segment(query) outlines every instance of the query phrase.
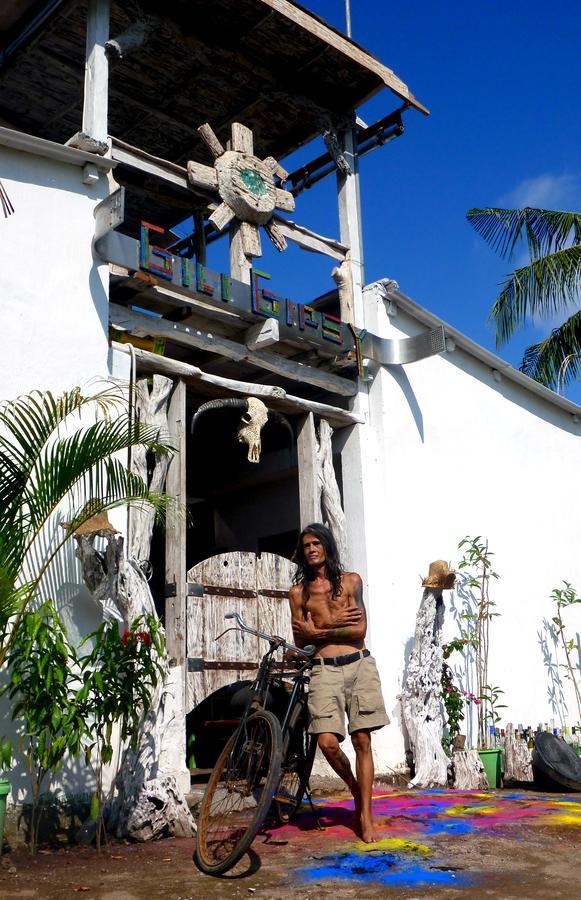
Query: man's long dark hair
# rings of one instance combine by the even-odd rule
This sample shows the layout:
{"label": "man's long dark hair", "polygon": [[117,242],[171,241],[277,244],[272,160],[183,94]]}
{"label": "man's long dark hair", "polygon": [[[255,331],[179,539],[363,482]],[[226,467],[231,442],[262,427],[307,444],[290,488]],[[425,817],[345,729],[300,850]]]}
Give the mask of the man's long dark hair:
{"label": "man's long dark hair", "polygon": [[315,578],[315,573],[306,559],[303,546],[303,538],[309,534],[318,538],[323,546],[326,556],[325,564],[328,579],[332,586],[332,597],[338,597],[342,591],[342,575],[343,571],[336,542],[330,530],[324,525],[317,523],[312,523],[303,529],[299,537],[293,559],[297,565],[297,569],[293,579],[293,583],[306,585]]}

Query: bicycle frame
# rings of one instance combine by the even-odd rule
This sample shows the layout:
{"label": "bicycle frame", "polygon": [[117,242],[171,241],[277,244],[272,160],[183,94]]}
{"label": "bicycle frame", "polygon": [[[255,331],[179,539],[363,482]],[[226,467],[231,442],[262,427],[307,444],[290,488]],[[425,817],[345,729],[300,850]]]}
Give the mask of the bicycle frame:
{"label": "bicycle frame", "polygon": [[251,689],[251,696],[247,706],[236,729],[236,743],[243,730],[247,719],[251,713],[265,706],[268,689],[275,676],[273,671],[275,663],[273,658],[278,649],[291,650],[306,658],[303,665],[292,671],[285,673],[283,668],[278,676],[282,679],[285,675],[293,679],[294,683],[289,697],[285,714],[281,724],[283,739],[287,732],[291,716],[299,695],[307,680],[306,670],[311,667],[311,658],[315,652],[315,647],[311,645],[304,648],[300,648],[275,635],[269,635],[249,627],[238,613],[232,612],[225,615],[225,619],[235,619],[238,627],[228,628],[214,639],[219,640],[223,635],[232,630],[237,630],[254,635],[270,643],[270,648],[262,657],[257,675]]}

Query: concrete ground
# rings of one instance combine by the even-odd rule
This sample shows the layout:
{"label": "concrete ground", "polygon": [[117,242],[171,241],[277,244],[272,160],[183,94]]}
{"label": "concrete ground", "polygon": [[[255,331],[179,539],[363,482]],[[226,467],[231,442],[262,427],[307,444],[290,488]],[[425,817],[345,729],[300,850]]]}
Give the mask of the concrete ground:
{"label": "concrete ground", "polygon": [[306,808],[291,826],[269,827],[257,836],[250,853],[228,875],[215,879],[199,873],[192,860],[195,839],[172,839],[146,844],[111,843],[99,856],[92,848],[44,850],[33,860],[23,848],[3,855],[0,866],[0,899],[5,900],[59,900],[80,894],[110,900],[185,900],[192,898],[292,898],[296,900],[387,897],[410,898],[513,898],[573,898],[579,896],[578,863],[581,846],[581,795],[548,794],[502,791],[485,793],[442,791],[414,793],[401,791],[376,792],[374,803],[379,841],[371,846],[359,843],[351,827],[352,803],[345,794],[316,799],[316,817]]}

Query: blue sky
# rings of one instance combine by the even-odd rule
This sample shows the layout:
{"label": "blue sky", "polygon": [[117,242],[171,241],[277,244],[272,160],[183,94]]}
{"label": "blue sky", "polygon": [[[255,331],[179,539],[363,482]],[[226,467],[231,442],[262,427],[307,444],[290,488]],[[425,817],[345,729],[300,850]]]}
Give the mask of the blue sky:
{"label": "blue sky", "polygon": [[[581,3],[509,0],[388,3],[377,0],[351,0],[353,38],[390,67],[431,111],[429,118],[411,110],[405,114],[405,135],[361,160],[361,182],[366,282],[385,276],[395,278],[405,293],[489,349],[495,350],[493,329],[486,320],[501,281],[512,265],[498,258],[464,219],[471,206],[535,206],[581,210],[581,68],[580,63]],[[279,257],[264,241],[260,267],[272,274],[272,290],[300,301],[307,301],[332,287],[329,260],[291,248]],[[300,196],[293,219],[317,231],[338,237],[335,180],[331,177]],[[505,359],[518,366],[524,346],[541,338],[547,329],[534,323],[499,351]],[[344,29],[344,0],[303,0],[303,5],[339,28]],[[397,97],[384,90],[359,111],[369,125],[400,105]],[[315,143],[284,163],[287,168],[317,154]],[[574,389],[567,396],[580,401],[581,390]]]}

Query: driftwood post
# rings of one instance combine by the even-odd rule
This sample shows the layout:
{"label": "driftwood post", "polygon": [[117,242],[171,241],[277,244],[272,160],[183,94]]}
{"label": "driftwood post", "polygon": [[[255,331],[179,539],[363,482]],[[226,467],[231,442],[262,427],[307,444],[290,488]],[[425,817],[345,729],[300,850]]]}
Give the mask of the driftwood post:
{"label": "driftwood post", "polygon": [[477,751],[475,750],[454,751],[452,763],[454,775],[454,788],[460,790],[489,790],[489,784],[483,764]]}
{"label": "driftwood post", "polygon": [[316,440],[316,460],[322,520],[332,533],[336,541],[339,552],[339,557],[342,561],[347,559],[346,524],[345,514],[341,504],[341,497],[333,463],[333,457],[332,440],[333,430],[330,425],[325,419],[320,419]]}
{"label": "driftwood post", "polygon": [[[168,440],[168,405],[174,382],[169,378],[157,374],[153,376],[151,390],[148,389],[147,379],[141,379],[136,383],[135,393],[134,412],[137,419],[152,426],[157,426],[162,440]],[[155,519],[155,511],[151,506],[141,505],[129,509],[128,544],[128,557],[140,561],[148,561]],[[149,489],[153,492],[163,491],[170,462],[170,456],[156,454],[153,471],[149,480]],[[132,447],[131,458],[131,471],[147,483],[148,475],[146,453],[144,446]]]}
{"label": "driftwood post", "polygon": [[334,469],[332,442],[333,429],[325,418],[321,418],[317,427],[313,413],[308,413],[299,424],[297,439],[297,451],[299,478],[300,528],[314,522],[323,522],[331,531],[336,541],[341,560],[345,560],[347,556],[346,525],[345,515],[341,503],[341,496]]}
{"label": "driftwood post", "polygon": [[403,716],[408,733],[416,773],[409,786],[423,789],[447,786],[447,772],[449,761],[442,747],[442,738],[444,722],[441,710],[441,682],[443,655],[442,648],[442,629],[444,617],[443,590],[453,588],[455,576],[444,561],[437,561],[430,564],[428,577],[422,583],[424,589],[416,620],[414,644],[401,697]]}
{"label": "driftwood post", "polygon": [[[183,672],[166,664],[164,678],[158,683],[150,708],[142,720],[137,751],[125,750],[116,783],[117,793],[113,805],[111,823],[118,835],[142,841],[167,835],[186,836],[193,834],[194,824],[183,794],[185,763],[185,728]],[[149,558],[153,516],[132,508],[128,529],[130,538],[127,556],[123,553],[123,539],[110,528],[77,535],[77,556],[81,563],[85,582],[107,617],[116,616],[127,627],[138,615],[149,614],[157,615],[153,598],[141,564]],[[167,438],[167,410],[172,381],[162,376],[154,376],[152,390],[149,394],[145,380],[139,383],[136,407],[142,421],[159,426],[161,439]],[[162,489],[167,471],[167,460],[161,456],[156,460],[149,488]],[[138,453],[131,468],[146,479],[145,456]],[[107,541],[104,557],[96,552],[94,542],[98,535]]]}
{"label": "driftwood post", "polygon": [[532,768],[532,753],[524,740],[515,737],[512,723],[508,723],[505,732],[504,759],[504,782],[516,781],[517,782],[532,782],[534,779]]}

